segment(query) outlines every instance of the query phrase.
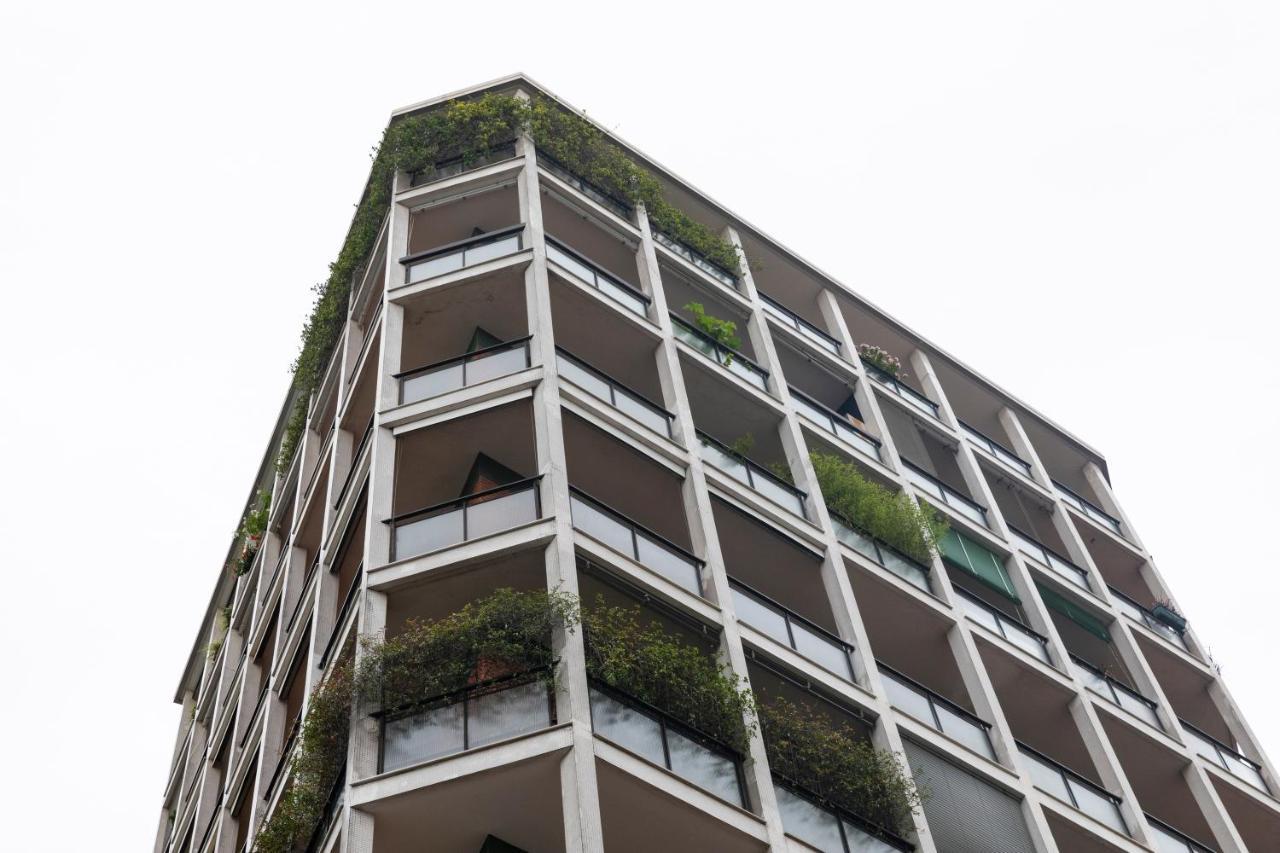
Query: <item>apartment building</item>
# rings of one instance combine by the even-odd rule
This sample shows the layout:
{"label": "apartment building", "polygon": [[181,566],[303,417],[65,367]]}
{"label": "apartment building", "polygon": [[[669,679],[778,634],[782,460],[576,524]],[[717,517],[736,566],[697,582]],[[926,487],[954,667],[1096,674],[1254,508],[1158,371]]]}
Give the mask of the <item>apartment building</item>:
{"label": "apartment building", "polygon": [[[287,399],[246,503],[247,533],[231,543],[174,697],[183,709],[154,848],[158,853],[241,853],[298,789],[304,723],[337,668],[368,654],[360,638],[395,637],[416,621],[439,620],[499,589],[538,590],[632,605],[702,649],[754,691],[803,703],[898,760],[927,792],[905,823],[893,827],[784,771],[758,725],[739,749],[589,673],[586,631],[556,631],[554,684],[477,676],[439,701],[401,713],[353,711],[340,762],[286,848],[309,853],[628,851],[1280,851],[1280,780],[1120,505],[1101,454],[610,134],[606,141],[656,182],[647,203],[600,184],[523,130],[475,155],[397,170],[365,261],[353,276],[316,382]],[[947,522],[928,554],[912,553],[835,507],[821,467],[835,464]],[[520,74],[399,110],[393,125],[487,93],[564,106],[552,93]],[[737,266],[656,224],[663,202],[737,252]]]}

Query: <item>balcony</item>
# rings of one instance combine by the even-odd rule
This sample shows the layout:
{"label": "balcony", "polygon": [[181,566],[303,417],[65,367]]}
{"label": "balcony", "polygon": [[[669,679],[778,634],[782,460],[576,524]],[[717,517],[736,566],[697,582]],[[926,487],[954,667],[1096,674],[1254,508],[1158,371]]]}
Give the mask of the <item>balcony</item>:
{"label": "balcony", "polygon": [[428,168],[409,172],[409,185],[415,188],[508,160],[516,158],[515,141],[511,140],[493,146],[470,157],[452,157],[438,161]]}
{"label": "balcony", "polygon": [[531,366],[530,336],[477,349],[428,365],[393,375],[399,385],[399,403],[403,405],[427,399],[517,372]]}
{"label": "balcony", "polygon": [[833,634],[743,583],[731,577],[729,581],[736,614],[739,620],[845,680],[856,684],[852,661],[853,647]]}
{"label": "balcony", "polygon": [[1123,593],[1113,587],[1109,587],[1110,591],[1115,598],[1120,610],[1131,619],[1145,626],[1179,648],[1190,653],[1183,634],[1161,621],[1155,618],[1150,611]]}
{"label": "balcony", "polygon": [[1047,647],[1048,639],[1030,628],[1020,621],[1016,620],[959,586],[954,587],[961,608],[969,618],[999,635],[1011,644],[1019,648],[1046,664],[1052,666]]}
{"label": "balcony", "polygon": [[1257,790],[1269,795],[1271,792],[1263,776],[1261,765],[1246,757],[1184,720],[1179,720],[1180,724],[1188,736],[1192,749],[1201,756]]}
{"label": "balcony", "polygon": [[984,528],[988,526],[986,509],[919,466],[904,458],[902,461],[908,480],[932,498],[939,501],[962,516]]}
{"label": "balcony", "polygon": [[702,596],[702,561],[665,538],[635,522],[578,489],[571,487],[571,511],[575,529],[610,547],[695,595]]}
{"label": "balcony", "polygon": [[543,678],[543,673],[534,671],[488,680],[405,709],[396,709],[376,715],[380,725],[380,753],[379,772],[386,772],[444,757],[543,729],[555,724],[555,706],[553,693]]}
{"label": "balcony", "polygon": [[1086,571],[1037,541],[1027,534],[1010,525],[1010,531],[1013,541],[1020,551],[1041,565],[1052,570],[1057,576],[1087,592],[1091,592]]}
{"label": "balcony", "polygon": [[774,774],[774,791],[786,833],[825,853],[890,853],[914,850],[913,846],[904,840],[890,835],[884,830],[857,816],[828,804],[794,784]]}
{"label": "balcony", "polygon": [[929,567],[899,552],[860,529],[851,522],[828,508],[828,513],[831,519],[837,539],[860,554],[916,587],[926,592],[930,592]]}
{"label": "balcony", "polygon": [[647,318],[650,297],[607,271],[603,267],[571,249],[564,243],[548,235],[546,241],[548,262],[554,263],[585,285],[599,292],[632,313]]}
{"label": "balcony", "polygon": [[897,396],[914,409],[935,419],[939,419],[939,405],[887,372],[863,360],[864,366],[869,376],[882,386]]}
{"label": "balcony", "polygon": [[633,389],[561,348],[557,346],[557,367],[562,378],[661,435],[671,438],[674,415]]}
{"label": "balcony", "polygon": [[1057,480],[1052,480],[1054,485],[1064,501],[1093,521],[1110,530],[1118,536],[1123,537],[1121,522],[1090,501]]}
{"label": "balcony", "polygon": [[538,151],[536,157],[539,166],[592,201],[609,210],[631,224],[634,219],[634,208],[630,202],[615,195],[577,175],[562,163],[543,151]]}
{"label": "balcony", "polygon": [[1033,479],[1031,464],[1003,445],[963,421],[959,421],[959,426],[968,439],[1005,465],[1028,479]]}
{"label": "balcony", "polygon": [[990,725],[965,709],[882,663],[877,663],[891,704],[909,716],[957,741],[972,751],[990,760],[996,760],[989,736]]}
{"label": "balcony", "polygon": [[541,519],[539,475],[474,493],[393,517],[386,522],[393,528],[391,560],[405,559],[445,548]]}
{"label": "balcony", "polygon": [[779,322],[795,331],[809,343],[834,356],[839,357],[842,349],[841,342],[813,324],[804,319],[800,315],[761,292],[759,292],[766,313]]}
{"label": "balcony", "polygon": [[664,768],[694,785],[736,806],[748,808],[741,756],[729,747],[680,723],[658,709],[593,679],[590,688],[590,703],[593,728],[597,735],[656,765]]}
{"label": "balcony", "polygon": [[1193,839],[1150,815],[1144,815],[1148,825],[1155,849],[1159,853],[1214,853],[1213,849]]}
{"label": "balcony", "polygon": [[674,336],[739,378],[768,394],[768,372],[742,353],[719,343],[672,312],[673,331]]}
{"label": "balcony", "polygon": [[1157,729],[1162,729],[1157,710],[1157,704],[1126,685],[1109,676],[1103,671],[1080,658],[1073,655],[1071,659],[1075,673],[1090,691]]}
{"label": "balcony", "polygon": [[1022,743],[1017,743],[1033,783],[1037,788],[1121,834],[1128,836],[1128,830],[1120,810],[1120,799],[1099,786],[1041,753]]}
{"label": "balcony", "polygon": [[521,250],[524,244],[524,225],[514,225],[403,257],[400,262],[405,268],[405,284],[413,284],[513,254]]}
{"label": "balcony", "polygon": [[880,448],[882,444],[879,440],[857,428],[844,416],[832,410],[795,388],[788,386],[796,410],[809,421],[852,446],[870,458],[881,461]]}
{"label": "balcony", "polygon": [[737,276],[719,266],[683,242],[653,227],[651,222],[652,235],[655,242],[723,285],[733,290],[737,290]]}
{"label": "balcony", "polygon": [[801,517],[806,518],[804,505],[805,493],[708,435],[699,430],[698,434],[703,459],[718,470],[745,485],[753,491],[775,504]]}

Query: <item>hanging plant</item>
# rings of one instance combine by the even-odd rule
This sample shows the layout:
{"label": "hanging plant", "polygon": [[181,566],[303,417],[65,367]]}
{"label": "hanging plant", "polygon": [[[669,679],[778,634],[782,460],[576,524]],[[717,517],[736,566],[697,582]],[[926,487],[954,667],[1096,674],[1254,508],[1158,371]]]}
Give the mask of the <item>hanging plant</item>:
{"label": "hanging plant", "polygon": [[872,344],[859,344],[857,349],[860,357],[864,362],[868,363],[886,373],[897,378],[905,378],[907,374],[898,358],[882,348]]}

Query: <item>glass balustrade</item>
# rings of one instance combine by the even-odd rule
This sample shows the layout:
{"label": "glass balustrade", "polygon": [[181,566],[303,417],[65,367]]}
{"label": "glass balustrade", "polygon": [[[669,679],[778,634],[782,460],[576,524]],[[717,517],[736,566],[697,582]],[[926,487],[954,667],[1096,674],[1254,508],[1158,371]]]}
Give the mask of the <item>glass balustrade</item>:
{"label": "glass balustrade", "polygon": [[991,726],[966,710],[883,664],[878,664],[891,704],[910,716],[959,742],[970,750],[991,760],[995,758],[988,732]]}
{"label": "glass balustrade", "polygon": [[405,283],[415,283],[515,253],[523,247],[523,225],[517,225],[411,255],[400,260],[405,267]]}
{"label": "glass balustrade", "polygon": [[466,157],[454,157],[439,161],[429,168],[410,172],[410,185],[414,188],[516,157],[515,142],[512,140],[492,147],[475,155]]}
{"label": "glass balustrade", "polygon": [[688,262],[717,281],[732,289],[737,289],[737,276],[714,263],[692,248],[680,241],[654,228],[652,234],[655,242]]}
{"label": "glass balustrade", "polygon": [[731,577],[729,581],[737,618],[744,623],[851,683],[856,682],[851,657],[854,648],[836,636],[737,580]]}
{"label": "glass balustrade", "polygon": [[843,416],[829,409],[791,386],[790,391],[793,403],[798,412],[816,425],[849,443],[867,456],[880,461],[880,444],[879,440],[863,432],[853,425]]}
{"label": "glass balustrade", "polygon": [[1085,515],[1118,535],[1123,536],[1121,522],[1084,497],[1058,481],[1054,480],[1053,483],[1064,500]]}
{"label": "glass balustrade", "polygon": [[889,390],[914,408],[936,419],[939,415],[939,405],[896,378],[891,374],[876,366],[863,360],[867,373],[881,385]]}
{"label": "glass balustrade", "polygon": [[841,345],[839,341],[828,334],[815,325],[803,319],[797,314],[761,292],[760,296],[765,310],[768,314],[795,331],[807,340],[818,347],[834,355],[839,356],[841,351]]}
{"label": "glass balustrade", "polygon": [[837,539],[858,553],[926,592],[930,592],[929,575],[930,571],[928,567],[904,555],[859,529],[849,521],[828,508]]}
{"label": "glass balustrade", "polygon": [[427,553],[534,521],[541,517],[538,483],[540,476],[463,496],[440,504],[389,519],[393,531],[391,560],[405,559]]}
{"label": "glass balustrade", "polygon": [[1172,627],[1157,619],[1148,610],[1126,595],[1113,587],[1108,588],[1116,600],[1120,610],[1132,619],[1146,626],[1151,630],[1185,651],[1191,653],[1184,636]]}
{"label": "glass balustrade", "polygon": [[1032,479],[1032,468],[1030,463],[1018,456],[1011,450],[963,421],[959,421],[960,428],[973,442],[1007,466],[1019,472],[1029,479]]}
{"label": "glass balustrade", "polygon": [[909,480],[920,489],[966,518],[984,527],[987,526],[986,510],[980,505],[963,495],[934,476],[904,458],[902,461]]}
{"label": "glass balustrade", "polygon": [[628,519],[622,514],[571,486],[571,511],[574,528],[627,556],[695,595],[702,595],[701,574],[702,561],[655,533]]}
{"label": "glass balustrade", "polygon": [[1156,853],[1214,853],[1211,848],[1193,839],[1147,813],[1145,817],[1150,829]]}
{"label": "glass balustrade", "polygon": [[768,392],[768,372],[740,353],[720,344],[678,316],[672,314],[674,336],[750,384],[764,391]]}
{"label": "glass balustrade", "polygon": [[958,602],[969,618],[1001,636],[1010,643],[1045,663],[1052,665],[1047,648],[1048,639],[1027,626],[994,608],[962,588],[955,586]]}
{"label": "glass balustrade", "polygon": [[1132,689],[1107,675],[1102,671],[1072,654],[1072,662],[1074,671],[1088,689],[1098,695],[1158,729],[1162,728],[1156,708],[1156,703],[1148,699]]}
{"label": "glass balustrade", "polygon": [[1087,591],[1091,591],[1087,577],[1087,572],[1016,528],[1010,526],[1011,535],[1019,550],[1042,565],[1051,569],[1057,575],[1076,586]]}
{"label": "glass balustrade", "polygon": [[645,317],[650,299],[647,295],[609,273],[601,267],[569,248],[561,242],[549,236],[546,239],[548,261],[556,264],[584,283],[600,292],[637,315]]}
{"label": "glass balustrade", "polygon": [[670,436],[674,415],[617,381],[557,346],[557,365],[561,378],[566,379],[584,391],[603,401],[654,431],[665,436]]}
{"label": "glass balustrade", "polygon": [[391,712],[381,717],[381,750],[380,773],[447,756],[539,730],[554,724],[554,697],[546,682],[536,673],[525,673],[490,681],[404,711]]}
{"label": "glass balustrade", "polygon": [[665,768],[689,782],[735,805],[747,807],[740,759],[732,750],[678,723],[658,709],[593,680],[589,692],[593,729],[598,735],[652,763]]}
{"label": "glass balustrade", "polygon": [[775,778],[774,791],[785,832],[823,853],[889,853],[912,850],[911,844],[895,839],[895,844],[885,840],[886,833],[875,828],[867,822],[829,806],[819,805],[815,798],[800,792],[800,789]]}
{"label": "glass balustrade", "polygon": [[1184,720],[1180,720],[1182,727],[1188,736],[1193,749],[1200,755],[1253,787],[1265,793],[1271,793],[1262,773],[1261,765],[1242,755]]}
{"label": "glass balustrade", "polygon": [[746,485],[751,489],[772,502],[804,518],[804,493],[778,478],[757,464],[746,459],[706,434],[698,432],[703,458],[720,471]]}
{"label": "glass balustrade", "polygon": [[416,402],[513,373],[529,367],[531,363],[529,336],[458,355],[446,360],[394,375],[399,383],[399,400],[401,405]]}
{"label": "glass balustrade", "polygon": [[536,155],[539,166],[545,169],[589,199],[610,210],[626,221],[632,222],[634,209],[630,202],[615,195],[577,175],[563,164],[540,149]]}
{"label": "glass balustrade", "polygon": [[1073,771],[1019,742],[1019,749],[1023,756],[1034,785],[1041,790],[1125,836],[1129,833],[1120,809],[1121,800]]}

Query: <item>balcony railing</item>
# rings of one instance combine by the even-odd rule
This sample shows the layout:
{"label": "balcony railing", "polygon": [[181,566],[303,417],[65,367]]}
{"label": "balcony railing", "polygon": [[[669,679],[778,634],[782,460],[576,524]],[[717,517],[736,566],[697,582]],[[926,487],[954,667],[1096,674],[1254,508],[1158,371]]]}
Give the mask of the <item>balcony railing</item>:
{"label": "balcony railing", "polygon": [[268,801],[273,797],[278,787],[283,781],[287,775],[293,750],[298,741],[303,725],[303,714],[300,709],[289,726],[274,770],[266,789],[268,793],[267,797]]}
{"label": "balcony railing", "polygon": [[1150,611],[1114,587],[1108,587],[1112,594],[1117,600],[1120,610],[1132,619],[1144,625],[1167,640],[1185,651],[1190,652],[1183,635],[1172,627],[1155,618]]}
{"label": "balcony railing", "polygon": [[909,480],[915,485],[964,517],[984,527],[988,527],[986,509],[948,485],[938,478],[903,457],[902,461]]}
{"label": "balcony railing", "polygon": [[374,416],[371,415],[369,422],[351,456],[348,469],[333,506],[336,510],[342,503],[352,482],[358,467],[358,463],[373,433],[374,421]]}
{"label": "balcony railing", "polygon": [[695,785],[737,806],[747,807],[741,756],[733,749],[680,723],[659,709],[593,679],[589,691],[593,729],[598,735],[654,764],[665,768]]}
{"label": "balcony railing", "polygon": [[857,552],[910,583],[926,592],[930,592],[929,576],[930,571],[929,567],[901,553],[870,535],[828,507],[828,513],[831,518],[837,539]]}
{"label": "balcony railing", "polygon": [[607,272],[602,267],[569,248],[563,243],[547,235],[547,259],[559,265],[584,283],[602,293],[637,315],[645,317],[650,298],[640,291]]}
{"label": "balcony railing", "polygon": [[1113,678],[1100,669],[1075,655],[1070,656],[1077,675],[1088,689],[1157,729],[1162,729],[1157,710],[1157,704],[1126,685]]}
{"label": "balcony railing", "polygon": [[914,408],[934,418],[938,418],[939,405],[879,367],[863,360],[863,364],[868,374],[879,383],[894,393]]}
{"label": "balcony railing", "polygon": [[322,655],[320,666],[322,670],[327,667],[330,660],[336,649],[336,645],[345,622],[357,599],[363,580],[363,563],[356,570],[352,582],[344,593],[336,615],[331,633]]}
{"label": "balcony railing", "polygon": [[731,576],[729,582],[737,616],[741,621],[847,681],[856,682],[852,661],[853,647],[835,635]]}
{"label": "balcony railing", "polygon": [[968,438],[981,447],[1002,463],[1024,475],[1027,479],[1032,479],[1032,467],[1030,463],[1024,460],[1011,450],[963,421],[959,421],[959,425]]}
{"label": "balcony railing", "polygon": [[670,437],[674,415],[641,394],[561,348],[557,347],[557,365],[560,375],[591,395],[600,399],[657,433]]}
{"label": "balcony railing", "polygon": [[792,386],[788,386],[797,411],[822,428],[847,442],[866,455],[879,461],[881,442],[853,425],[842,415],[830,409]]}
{"label": "balcony railing", "polygon": [[1155,843],[1154,847],[1157,853],[1214,853],[1213,849],[1199,842],[1149,814],[1144,814],[1151,830]]}
{"label": "balcony railing", "polygon": [[702,561],[673,543],[572,486],[570,500],[573,524],[576,529],[611,547],[664,577],[695,595],[702,595],[701,571]]}
{"label": "balcony railing", "polygon": [[954,588],[962,608],[969,618],[998,634],[1010,643],[1045,663],[1052,665],[1047,649],[1048,639],[1027,626],[994,608],[963,588],[956,586]]}
{"label": "balcony railing", "polygon": [[794,330],[807,340],[822,349],[834,355],[839,356],[841,351],[841,342],[810,322],[802,318],[795,312],[761,292],[760,297],[767,313]]}
{"label": "balcony railing", "polygon": [[994,761],[994,754],[989,735],[990,724],[982,720],[965,709],[882,663],[877,662],[891,703],[905,713],[966,746],[970,750]]}
{"label": "balcony railing", "polygon": [[385,772],[458,753],[546,728],[555,724],[554,694],[540,669],[485,681],[406,708],[377,713],[381,726],[379,772]]}
{"label": "balcony railing", "polygon": [[813,847],[827,853],[891,853],[914,850],[911,844],[865,819],[836,807],[792,782],[774,773],[774,789],[785,832]]}
{"label": "balcony railing", "polygon": [[527,368],[531,365],[530,335],[469,352],[394,375],[399,384],[399,403],[404,404],[416,402],[513,373]]}
{"label": "balcony railing", "polygon": [[1118,535],[1123,537],[1121,522],[1090,501],[1057,480],[1052,480],[1054,485],[1065,501],[1088,517],[1111,530]]}
{"label": "balcony railing", "polygon": [[703,458],[718,469],[774,503],[800,516],[805,517],[804,499],[805,493],[706,434],[699,431],[698,435],[701,445]]}
{"label": "balcony railing", "polygon": [[515,253],[523,248],[523,225],[514,225],[403,257],[400,262],[405,266],[405,283],[415,283]]}
{"label": "balcony railing", "polygon": [[1018,746],[1025,759],[1034,786],[1127,837],[1128,830],[1120,809],[1121,800],[1079,774],[1019,741]]}
{"label": "balcony railing", "polygon": [[737,276],[721,267],[681,241],[664,233],[653,227],[650,221],[651,229],[654,241],[688,262],[700,270],[731,289],[737,289]]}
{"label": "balcony railing", "polygon": [[404,559],[437,550],[537,520],[541,515],[538,475],[533,477],[456,498],[436,505],[400,515],[386,521],[392,527],[391,560]]}
{"label": "balcony railing", "polygon": [[743,354],[719,343],[677,315],[671,314],[674,336],[695,349],[752,385],[768,393],[768,372]]}
{"label": "balcony railing", "polygon": [[1078,587],[1091,592],[1086,571],[1055,552],[1025,533],[1010,525],[1012,537],[1019,550],[1039,563],[1051,569],[1060,577]]}
{"label": "balcony railing", "polygon": [[416,170],[409,173],[410,187],[417,187],[516,157],[515,141],[511,140],[491,147],[470,157],[456,156],[436,162],[428,169]]}
{"label": "balcony railing", "polygon": [[538,164],[583,195],[615,213],[628,222],[632,222],[634,217],[634,207],[630,202],[617,196],[577,175],[566,166],[540,149],[536,154]]}
{"label": "balcony railing", "polygon": [[1198,754],[1255,788],[1269,794],[1270,790],[1262,774],[1262,766],[1226,745],[1184,720],[1179,719],[1181,726],[1189,736],[1193,746]]}
{"label": "balcony railing", "polygon": [[341,814],[344,800],[346,785],[346,764],[345,759],[336,775],[331,791],[321,818],[311,836],[303,853],[318,853],[333,824]]}

